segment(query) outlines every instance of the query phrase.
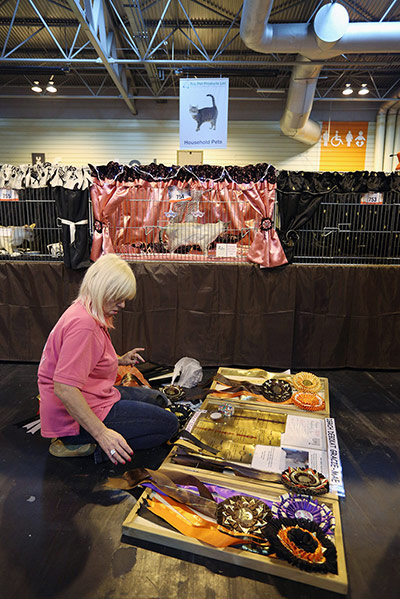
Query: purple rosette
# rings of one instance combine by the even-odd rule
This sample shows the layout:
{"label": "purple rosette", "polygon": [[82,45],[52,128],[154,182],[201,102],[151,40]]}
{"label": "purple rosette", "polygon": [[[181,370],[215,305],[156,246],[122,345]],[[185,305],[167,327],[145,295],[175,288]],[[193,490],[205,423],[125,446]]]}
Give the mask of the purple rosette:
{"label": "purple rosette", "polygon": [[335,519],[331,510],[324,504],[312,499],[306,495],[294,494],[288,493],[283,495],[271,505],[271,510],[275,518],[280,518],[301,519],[311,521],[319,525],[324,534],[333,535],[335,527]]}

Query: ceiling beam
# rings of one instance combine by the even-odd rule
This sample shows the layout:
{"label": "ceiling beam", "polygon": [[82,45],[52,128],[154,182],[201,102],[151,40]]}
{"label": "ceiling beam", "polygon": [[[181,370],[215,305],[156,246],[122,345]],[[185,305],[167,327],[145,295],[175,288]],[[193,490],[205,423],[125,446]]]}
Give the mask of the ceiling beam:
{"label": "ceiling beam", "polygon": [[[271,67],[275,68],[290,67],[299,64],[307,64],[322,65],[324,70],[334,69],[352,69],[358,72],[366,72],[372,68],[380,68],[387,67],[393,70],[395,77],[395,72],[400,69],[400,62],[394,62],[390,60],[392,56],[386,61],[373,61],[369,62],[351,61],[346,62],[334,61],[304,61],[285,60],[278,62],[270,60],[223,60],[189,59],[151,59],[109,58],[111,64],[144,65],[149,63],[166,67],[170,66],[195,64],[221,67],[226,66],[250,67],[255,68]],[[25,57],[0,57],[0,63],[21,63],[30,64],[39,62],[42,64],[98,64],[101,62],[100,58],[62,58],[56,57],[40,56],[39,58]]]}
{"label": "ceiling beam", "polygon": [[[118,9],[118,14],[129,22],[130,33],[133,34],[133,38],[140,54],[140,56],[146,56],[148,49],[148,43],[146,41],[149,37],[140,7],[138,2],[133,3],[126,8],[124,4],[119,0],[114,0],[115,7],[113,6],[114,10]],[[160,94],[161,84],[156,66],[150,62],[146,62],[145,67],[152,91],[156,94]]]}
{"label": "ceiling beam", "polygon": [[[207,19],[195,18],[190,20],[197,29],[227,29],[232,27],[239,28],[241,23],[234,23],[230,20],[226,19]],[[53,18],[46,17],[46,22],[50,28],[76,28],[78,24],[77,19]],[[39,18],[29,17],[18,17],[13,22],[13,27],[25,27],[40,26],[41,22]],[[162,23],[164,28],[174,28],[177,26],[184,28],[190,28],[189,22],[185,19],[164,19]],[[144,19],[144,24],[149,28],[155,28],[159,23],[159,19]],[[9,26],[13,18],[0,16],[0,26]]]}
{"label": "ceiling beam", "polygon": [[[43,100],[86,100],[121,101],[121,97],[114,95],[74,95],[70,94],[66,95],[45,95],[37,94],[33,99],[32,94],[22,94],[0,94],[0,98],[5,99],[28,99],[31,101],[40,99]],[[399,101],[399,97],[371,97],[366,99],[357,97],[352,98],[338,97],[333,96],[331,97],[323,97],[315,98],[314,102],[346,102],[381,103],[389,101]],[[274,102],[278,102],[282,103],[282,95],[279,97],[272,97],[267,94],[259,94],[256,96],[230,96],[228,101],[255,102],[259,101]],[[179,101],[179,95],[163,96],[139,95],[132,98],[136,100],[170,101]]]}
{"label": "ceiling beam", "polygon": [[116,56],[115,37],[112,31],[107,31],[107,25],[103,8],[103,3],[95,0],[85,0],[85,9],[81,7],[79,0],[67,0],[69,6],[97,53],[115,86],[119,91],[122,97],[132,114],[136,115],[137,111],[127,89],[126,74],[121,63],[116,61]]}

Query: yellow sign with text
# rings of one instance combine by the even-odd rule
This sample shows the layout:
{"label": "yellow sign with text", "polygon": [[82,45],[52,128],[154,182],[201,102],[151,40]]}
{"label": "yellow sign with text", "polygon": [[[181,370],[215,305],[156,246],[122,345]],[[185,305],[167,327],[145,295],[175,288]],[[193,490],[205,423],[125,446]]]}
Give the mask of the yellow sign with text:
{"label": "yellow sign with text", "polygon": [[320,171],[347,171],[364,170],[368,132],[368,122],[328,122],[324,121],[322,127],[320,153]]}

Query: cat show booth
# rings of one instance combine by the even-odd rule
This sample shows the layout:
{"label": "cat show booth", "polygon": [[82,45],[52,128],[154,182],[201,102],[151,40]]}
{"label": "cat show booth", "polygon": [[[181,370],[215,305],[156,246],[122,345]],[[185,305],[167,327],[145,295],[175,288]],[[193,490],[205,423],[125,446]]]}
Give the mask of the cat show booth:
{"label": "cat show booth", "polygon": [[138,282],[137,298],[128,304],[112,336],[118,352],[132,339],[146,347],[148,359],[155,363],[175,362],[184,355],[191,355],[205,366],[223,365],[305,368],[400,368],[398,344],[400,292],[398,283],[400,252],[400,173],[351,172],[347,173],[277,172],[272,165],[261,164],[238,167],[148,165],[130,167],[114,163],[86,168],[45,164],[26,167],[4,165],[0,170],[2,197],[0,204],[0,323],[5,334],[0,337],[0,360],[38,362],[46,338],[57,319],[76,296],[85,268],[102,253],[114,251],[130,262]]}

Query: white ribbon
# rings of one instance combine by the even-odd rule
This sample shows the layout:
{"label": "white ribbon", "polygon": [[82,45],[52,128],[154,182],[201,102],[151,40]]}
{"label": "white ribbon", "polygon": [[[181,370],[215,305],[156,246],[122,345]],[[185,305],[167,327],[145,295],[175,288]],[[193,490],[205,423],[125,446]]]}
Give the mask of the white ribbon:
{"label": "white ribbon", "polygon": [[70,242],[71,246],[74,243],[75,239],[76,225],[81,225],[86,224],[88,223],[88,219],[83,220],[75,222],[65,219],[60,218],[61,223],[69,226],[70,230]]}

